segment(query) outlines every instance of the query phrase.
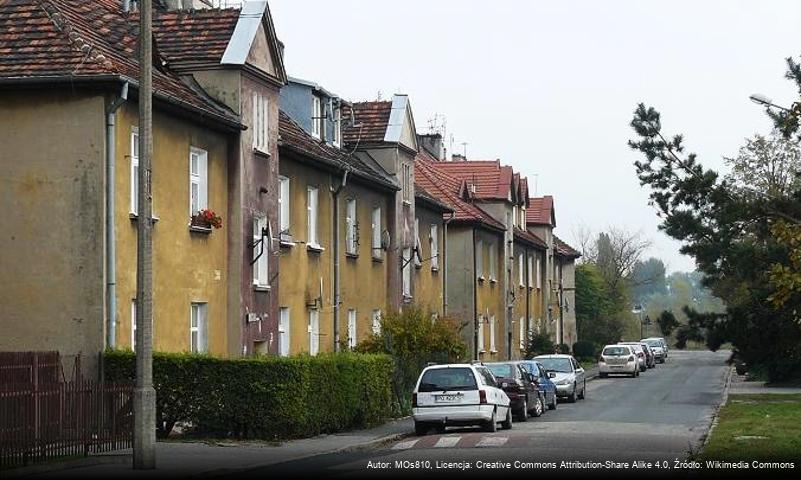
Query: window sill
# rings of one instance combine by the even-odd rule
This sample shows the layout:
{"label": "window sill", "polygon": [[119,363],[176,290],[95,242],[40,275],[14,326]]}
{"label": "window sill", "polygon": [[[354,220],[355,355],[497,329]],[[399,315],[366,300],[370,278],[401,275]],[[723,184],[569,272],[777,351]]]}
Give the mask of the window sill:
{"label": "window sill", "polygon": [[413,299],[413,297],[406,294],[404,294],[403,297],[403,303],[411,303]]}
{"label": "window sill", "polygon": [[346,258],[353,259],[355,259],[354,260],[359,258],[359,254],[358,253],[350,252],[346,252],[345,254]]}
{"label": "window sill", "polygon": [[267,151],[262,150],[256,147],[253,148],[253,153],[259,156],[264,158],[269,159],[271,158],[271,154]]}
{"label": "window sill", "polygon": [[497,283],[497,279],[491,277],[489,281],[493,284]]}
{"label": "window sill", "polygon": [[281,240],[279,245],[280,245],[281,248],[291,248],[295,246],[297,244],[296,243],[291,241]]}
{"label": "window sill", "polygon": [[[138,221],[138,214],[131,212],[130,211],[129,216],[130,220],[134,221]],[[154,215],[151,215],[151,219],[154,224],[158,222],[160,218]]]}
{"label": "window sill", "polygon": [[493,349],[491,349],[490,352],[490,354],[497,354],[498,352],[497,350]]}
{"label": "window sill", "polygon": [[525,285],[520,284],[519,286],[518,284],[518,288],[521,290],[525,289],[526,288]]}
{"label": "window sill", "polygon": [[262,285],[254,284],[253,286],[253,290],[259,292],[267,292],[271,291],[271,286],[267,285]]}
{"label": "window sill", "polygon": [[414,265],[416,270],[417,268],[418,270],[422,268],[422,263],[420,264],[416,264]]}
{"label": "window sill", "polygon": [[321,253],[325,251],[325,248],[319,245],[307,244],[307,249],[309,252],[316,253]]}
{"label": "window sill", "polygon": [[378,263],[383,263],[385,258],[381,257],[372,256],[372,261]]}
{"label": "window sill", "polygon": [[433,266],[431,268],[432,273],[438,273],[439,271],[439,267]]}
{"label": "window sill", "polygon": [[205,227],[189,225],[189,231],[192,233],[196,233],[200,234],[209,235],[213,232],[211,227]]}
{"label": "window sill", "polygon": [[486,279],[482,276],[478,276],[477,279],[480,282],[484,282],[485,280]]}

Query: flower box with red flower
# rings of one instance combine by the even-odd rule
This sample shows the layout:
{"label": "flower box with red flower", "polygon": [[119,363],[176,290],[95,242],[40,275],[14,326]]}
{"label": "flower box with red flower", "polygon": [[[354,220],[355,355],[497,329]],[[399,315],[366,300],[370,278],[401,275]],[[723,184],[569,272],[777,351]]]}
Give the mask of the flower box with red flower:
{"label": "flower box with red flower", "polygon": [[211,231],[212,228],[218,229],[222,227],[222,218],[216,214],[213,210],[207,209],[200,209],[197,214],[191,217],[190,228]]}

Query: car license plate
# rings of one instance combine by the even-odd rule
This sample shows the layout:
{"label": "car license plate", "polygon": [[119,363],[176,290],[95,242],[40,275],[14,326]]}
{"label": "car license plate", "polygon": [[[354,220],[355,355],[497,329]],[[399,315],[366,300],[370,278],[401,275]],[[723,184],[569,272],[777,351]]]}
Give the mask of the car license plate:
{"label": "car license plate", "polygon": [[435,395],[435,403],[457,403],[461,402],[462,395],[455,394],[457,395]]}

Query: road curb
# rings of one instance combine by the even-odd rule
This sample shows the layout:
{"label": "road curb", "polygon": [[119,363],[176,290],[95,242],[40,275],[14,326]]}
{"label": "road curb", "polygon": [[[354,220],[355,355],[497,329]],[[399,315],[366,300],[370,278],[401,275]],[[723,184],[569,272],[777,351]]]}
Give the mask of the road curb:
{"label": "road curb", "polygon": [[734,366],[731,366],[728,370],[724,384],[723,394],[721,402],[715,409],[709,429],[705,432],[703,440],[700,446],[702,451],[707,445],[711,437],[712,433],[719,421],[719,413],[723,406],[727,403],[732,377],[734,370]]}
{"label": "road curb", "polygon": [[32,465],[23,467],[16,468],[2,472],[2,478],[6,479],[22,477],[59,471],[63,471],[101,465],[132,463],[132,454],[99,454],[77,459]]}

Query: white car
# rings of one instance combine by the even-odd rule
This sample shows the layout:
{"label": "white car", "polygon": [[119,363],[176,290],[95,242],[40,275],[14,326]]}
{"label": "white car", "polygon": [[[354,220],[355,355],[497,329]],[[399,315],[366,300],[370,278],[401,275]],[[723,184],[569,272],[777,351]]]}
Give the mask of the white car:
{"label": "white car", "polygon": [[512,429],[512,412],[510,400],[488,368],[480,364],[446,364],[426,367],[422,372],[413,392],[412,403],[416,435],[425,435],[432,427],[441,432],[448,426],[481,425],[486,431],[495,432],[499,421],[504,429]]}
{"label": "white car", "polygon": [[664,352],[664,358],[668,358],[669,347],[666,341],[663,337],[649,337],[647,340],[655,339],[660,341],[662,344]]}
{"label": "white car", "polygon": [[604,379],[610,374],[626,374],[636,378],[640,373],[640,364],[635,351],[635,346],[629,345],[608,345],[603,348],[598,361],[599,371],[599,376]]}
{"label": "white car", "polygon": [[647,363],[647,357],[643,346],[638,342],[619,342],[618,345],[626,345],[630,346],[634,350],[637,361],[641,372],[645,372],[648,368]]}
{"label": "white car", "polygon": [[663,341],[657,338],[648,338],[640,341],[643,343],[645,343],[653,350],[656,362],[661,363],[665,363],[665,361],[667,354],[666,346]]}
{"label": "white car", "polygon": [[574,403],[578,399],[584,399],[586,396],[586,384],[585,371],[575,359],[573,356],[565,354],[536,355],[533,360],[540,362],[547,371],[549,376],[555,385],[557,390],[557,396],[567,398],[570,403]]}

